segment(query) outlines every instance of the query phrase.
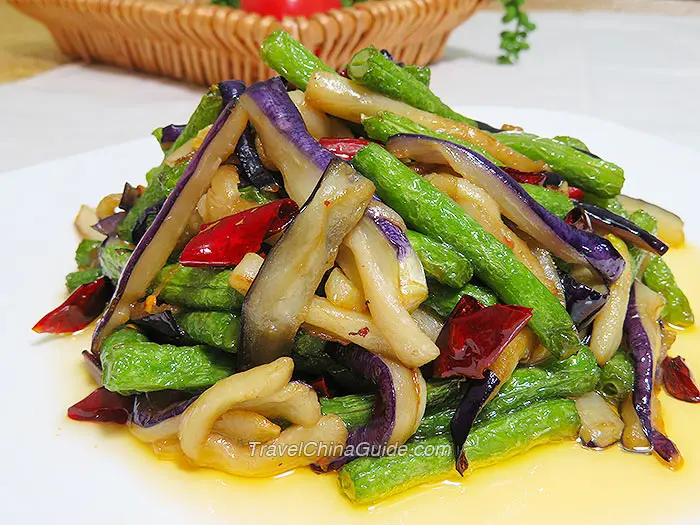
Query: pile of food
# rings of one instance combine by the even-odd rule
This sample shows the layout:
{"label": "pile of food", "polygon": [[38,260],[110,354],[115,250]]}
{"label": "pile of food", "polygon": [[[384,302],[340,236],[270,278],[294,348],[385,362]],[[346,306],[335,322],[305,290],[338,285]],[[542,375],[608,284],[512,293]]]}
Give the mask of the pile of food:
{"label": "pile of food", "polygon": [[700,394],[682,358],[667,356],[677,331],[694,324],[692,309],[662,257],[669,247],[683,244],[683,224],[677,216],[651,204],[622,195],[623,169],[591,153],[582,141],[569,137],[542,138],[509,125],[499,129],[458,114],[431,92],[429,69],[396,63],[389,53],[370,48],[360,51],[339,74],[281,30],[264,40],[260,57],[281,76],[248,86],[239,81],[224,81],[209,88],[186,125],[168,125],[153,132],[164,153],[163,162],[146,174],[147,187],[126,185],[122,193],[107,195],[94,209],[83,206],[75,222],[83,238],[75,254],[79,269],[65,278],[72,295],[33,327],[39,333],[73,333],[97,321],[90,350],[82,353],[100,388],[68,410],[72,419],[124,424],[159,455],[244,476],[270,476],[303,466],[338,475],[342,492],[355,503],[370,503],[458,471],[462,475],[548,442],[579,439],[584,447],[604,448],[619,442],[628,451],[652,452],[672,469],[681,465],[681,454],[665,433],[656,395],[664,384],[670,394],[687,402],[700,402]]}

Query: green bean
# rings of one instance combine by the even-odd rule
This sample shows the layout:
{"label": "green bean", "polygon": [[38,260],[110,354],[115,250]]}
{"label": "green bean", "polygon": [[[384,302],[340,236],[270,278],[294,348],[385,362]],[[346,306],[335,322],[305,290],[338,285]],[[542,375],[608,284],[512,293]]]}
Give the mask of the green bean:
{"label": "green bean", "polygon": [[[405,453],[384,456],[379,458],[363,457],[350,462],[340,470],[339,479],[341,490],[354,503],[369,504],[427,482],[435,481],[450,475],[454,468],[454,454],[451,439],[445,435],[406,444]],[[574,440],[578,434],[580,422],[574,401],[564,399],[556,399],[534,404],[514,413],[487,422],[474,428],[467,438],[464,448],[469,464],[469,471],[495,463],[525,452],[538,445],[563,440]]]}
{"label": "green bean", "polygon": [[[485,405],[476,421],[481,422],[497,418],[528,405],[549,399],[564,397],[574,397],[593,391],[599,383],[601,372],[591,351],[584,346],[579,353],[561,361],[552,361],[542,366],[517,368],[509,379],[503,385],[496,396]],[[425,416],[415,434],[413,439],[425,439],[448,431],[450,422],[454,414],[455,405]]]}
{"label": "green bean", "polygon": [[624,207],[617,198],[614,197],[610,198],[602,197],[586,192],[583,199],[586,203],[594,205],[612,212],[623,217],[627,218],[628,215]]}
{"label": "green bean", "polygon": [[163,268],[149,288],[149,293],[157,293],[159,299],[167,303],[184,306],[192,309],[201,310],[230,312],[239,310],[243,301],[243,296],[229,285],[228,281],[231,271],[202,268],[185,267],[174,263]]}
{"label": "green bean", "polygon": [[227,312],[205,311],[194,311],[177,315],[177,321],[189,338],[198,343],[229,352],[235,353],[238,347],[241,327],[239,315]]}
{"label": "green bean", "polygon": [[102,276],[102,270],[99,268],[90,268],[83,270],[77,270],[66,275],[65,279],[68,290],[72,292],[81,285],[93,282]]}
{"label": "green bean", "polygon": [[243,188],[239,190],[241,198],[245,199],[258,205],[263,205],[278,200],[274,193],[260,190],[251,185]]}
{"label": "green bean", "polygon": [[460,122],[475,126],[475,121],[467,118],[454,111],[438,97],[424,84],[409,72],[389,59],[374,47],[369,47],[358,52],[354,55],[347,67],[348,76],[353,80],[371,89],[388,97],[408,104],[414,107]]}
{"label": "green bean", "polygon": [[591,156],[570,147],[565,144],[552,139],[542,138],[532,134],[522,133],[501,132],[493,135],[497,140],[526,156],[534,160],[539,160],[547,162],[555,172],[559,173],[570,183],[583,190],[604,197],[613,197],[619,194],[624,182],[624,174],[623,169],[614,164]]}
{"label": "green bean", "polygon": [[406,64],[401,67],[424,85],[427,87],[430,85],[431,77],[431,69],[426,66],[421,66]]}
{"label": "green bean", "polygon": [[75,253],[75,261],[78,266],[84,268],[93,266],[95,264],[97,257],[97,253],[101,243],[100,241],[86,239],[82,239],[78,246]]}
{"label": "green bean", "polygon": [[[148,186],[144,192],[129,211],[117,230],[119,237],[129,242],[133,241],[133,230],[140,216],[148,207],[152,206],[166,198],[172,190],[187,166],[188,161],[182,162],[175,166],[171,166],[163,162],[160,166],[149,171],[147,175]],[[177,139],[165,153],[166,157],[170,153],[175,151],[186,142],[194,137],[203,129],[213,123],[221,112],[223,101],[218,86],[214,85],[208,90],[191,116],[183,131]]]}
{"label": "green bean", "polygon": [[584,142],[577,138],[568,136],[556,136],[552,139],[563,143],[570,147],[585,151],[590,152],[589,148],[587,146]]}
{"label": "green bean", "polygon": [[296,334],[294,341],[292,353],[292,357],[295,363],[295,371],[301,372],[306,374],[322,376],[329,367],[336,362],[324,351],[327,345],[326,341],[315,336],[302,328]]}
{"label": "green bean", "polygon": [[145,336],[130,328],[124,328],[109,336],[104,342],[100,356],[103,372],[103,384],[108,390],[125,395],[129,395],[136,392],[145,392],[169,389],[185,390],[205,388],[230,375],[234,372],[233,360],[224,353],[202,346],[181,347],[172,345],[161,345],[149,342]]}
{"label": "green bean", "polygon": [[131,255],[133,249],[129,244],[118,242],[108,242],[100,249],[98,260],[102,273],[112,281],[116,283],[119,278]]}
{"label": "green bean", "polygon": [[418,134],[430,136],[440,139],[450,141],[464,146],[478,153],[486,158],[493,163],[500,166],[503,164],[479,146],[448,134],[432,130],[414,122],[408,118],[388,112],[380,112],[375,116],[369,117],[362,119],[362,124],[369,138],[381,142],[386,143],[391,136],[398,134]]}
{"label": "green bean", "polygon": [[626,352],[618,350],[614,356],[603,366],[599,383],[597,389],[604,397],[616,404],[622,403],[632,391],[634,380],[634,371],[631,359]]}
{"label": "green bean", "polygon": [[433,278],[439,282],[454,288],[461,288],[473,277],[473,267],[468,260],[448,247],[412,230],[408,230],[406,234],[411,245],[416,252],[424,268],[426,275]]}
{"label": "green bean", "polygon": [[507,304],[515,304],[532,308],[532,317],[528,323],[542,343],[554,355],[561,358],[576,352],[582,346],[569,315],[558,300],[513,254],[507,247],[486,231],[456,203],[378,145],[373,143],[358,152],[353,162],[357,169],[374,183],[379,197],[396,211],[415,229],[422,233],[447,244],[469,259],[475,269],[475,275],[491,289]]}
{"label": "green bean", "polygon": [[[628,246],[632,267],[632,272],[635,278],[639,277],[640,272],[642,268],[647,262],[652,253],[628,242]],[[657,222],[655,218],[645,211],[640,209],[630,214],[629,219],[638,226],[655,235],[657,230]]]}
{"label": "green bean", "polygon": [[[355,394],[330,398],[319,398],[323,415],[335,414],[342,418],[349,430],[369,422],[376,402],[376,396],[372,394],[362,395]],[[426,412],[431,413],[448,406],[455,407],[461,397],[461,380],[449,380],[438,382],[427,382]]]}
{"label": "green bean", "polygon": [[497,298],[491,291],[484,287],[476,284],[470,283],[459,289],[455,289],[432,281],[428,281],[429,291],[428,298],[421,304],[442,320],[446,319],[460,300],[463,295],[470,295],[476,299],[485,306],[490,306],[497,303]]}
{"label": "green bean", "polygon": [[564,219],[569,212],[575,207],[569,197],[555,190],[548,189],[540,186],[524,183],[522,186],[534,200],[558,217]]}
{"label": "green bean", "polygon": [[300,89],[305,90],[310,77],[315,71],[320,70],[334,73],[335,71],[318,58],[309,50],[285,31],[277,30],[264,39],[259,51],[262,61]]}
{"label": "green bean", "polygon": [[[679,327],[687,327],[694,324],[694,315],[688,298],[679,286],[671,269],[661,257],[635,246],[630,246],[630,253],[633,263],[633,272],[636,277],[643,268],[642,280],[647,286],[664,297],[665,303],[661,316],[663,320]],[[645,210],[638,209],[629,215],[629,219],[637,225],[651,233],[656,234],[657,226],[657,220]]]}
{"label": "green bean", "polygon": [[661,315],[662,320],[679,327],[687,327],[694,324],[694,315],[689,301],[687,297],[678,285],[672,271],[663,259],[656,255],[652,254],[643,275],[643,283],[651,289],[664,296],[665,302]]}

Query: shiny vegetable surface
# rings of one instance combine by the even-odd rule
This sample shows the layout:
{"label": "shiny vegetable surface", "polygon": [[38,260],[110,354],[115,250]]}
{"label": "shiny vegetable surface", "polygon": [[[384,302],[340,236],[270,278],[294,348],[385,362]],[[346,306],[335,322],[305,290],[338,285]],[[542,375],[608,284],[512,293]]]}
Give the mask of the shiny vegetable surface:
{"label": "shiny vegetable surface", "polygon": [[146,392],[170,389],[184,390],[205,388],[232,374],[234,370],[232,360],[226,355],[203,346],[186,347],[170,345],[161,345],[149,342],[147,338],[133,329],[125,328],[115,332],[106,339],[100,355],[103,372],[103,384],[108,390],[126,395],[136,392]]}
{"label": "shiny vegetable surface", "polygon": [[259,207],[246,210],[224,218],[213,224],[204,226],[200,232],[190,240],[181,253],[179,261],[183,266],[198,267],[223,267],[237,265],[248,252],[259,252],[263,241],[266,237],[280,232],[291,222],[298,212],[298,207],[295,202],[290,199],[281,199]]}
{"label": "shiny vegetable surface", "polygon": [[426,275],[452,288],[460,288],[467,284],[473,275],[473,267],[467,259],[449,247],[413,230],[408,230],[406,234],[411,245],[419,257]]}
{"label": "shiny vegetable surface", "polygon": [[556,172],[563,176],[569,182],[580,189],[604,197],[613,197],[619,194],[624,182],[624,174],[623,169],[613,163],[592,157],[567,145],[552,139],[542,138],[532,134],[515,132],[502,132],[495,135],[500,142],[533,159],[545,161]]}
{"label": "shiny vegetable surface", "polygon": [[104,277],[100,277],[89,283],[80,285],[62,304],[47,314],[34,325],[33,330],[38,333],[66,334],[76,332],[85,328],[102,313],[112,293],[113,288],[110,282]]}
{"label": "shiny vegetable surface", "polygon": [[488,159],[498,165],[503,164],[484,150],[475,144],[449,134],[436,131],[430,129],[413,121],[409,118],[400,116],[392,113],[383,111],[372,117],[367,117],[362,120],[362,124],[366,132],[371,139],[385,143],[394,135],[403,134],[421,134],[455,142],[475,151]]}
{"label": "shiny vegetable surface", "polygon": [[632,392],[634,380],[634,368],[630,357],[624,351],[618,350],[615,354],[602,368],[600,379],[597,388],[606,398],[616,404],[621,403]]}
{"label": "shiny vegetable surface", "polygon": [[304,90],[312,73],[317,70],[334,73],[333,69],[328,66],[288,33],[282,30],[277,30],[269,35],[262,43],[260,50],[260,57],[266,64],[300,89]]}
{"label": "shiny vegetable surface", "polygon": [[684,359],[680,356],[672,357],[667,357],[662,363],[664,385],[668,393],[677,399],[692,403],[700,403],[700,391],[695,380]]}
{"label": "shiny vegetable surface", "polygon": [[[578,434],[580,424],[574,401],[556,399],[532,405],[512,414],[495,419],[475,428],[469,435],[464,447],[471,471],[522,453],[540,444],[575,438]],[[356,503],[369,504],[427,482],[442,478],[454,468],[454,453],[450,439],[444,435],[410,443],[406,455],[391,455],[380,458],[360,458],[343,467],[339,478],[341,489],[350,500]],[[425,454],[430,449],[434,454]]]}
{"label": "shiny vegetable surface", "polygon": [[433,376],[443,378],[458,376],[479,379],[483,378],[486,370],[531,318],[532,313],[530,309],[511,305],[496,305],[485,307],[470,295],[464,295],[446,321],[436,341],[441,354],[432,364]]}
{"label": "shiny vegetable surface", "polygon": [[483,157],[465,147],[451,142],[420,135],[399,135],[391,138],[387,144],[387,149],[399,158],[407,158],[423,162],[445,164],[470,182],[484,189],[499,205],[502,213],[522,230],[555,255],[568,262],[586,264],[599,273],[606,282],[614,281],[621,274],[625,264],[620,255],[607,240],[588,232],[579,230],[551,213],[534,199],[508,174]]}
{"label": "shiny vegetable surface", "polygon": [[149,290],[151,294],[156,294],[161,301],[194,309],[201,310],[232,311],[240,308],[243,301],[242,295],[231,287],[228,282],[231,272],[230,270],[218,270],[206,268],[190,268],[174,264],[165,266],[156,277]]}
{"label": "shiny vegetable surface", "polygon": [[581,345],[567,311],[535,276],[502,244],[486,231],[454,202],[379,146],[372,144],[362,150],[355,156],[354,165],[377,186],[377,192],[384,201],[397,211],[418,231],[448,244],[471,261],[478,277],[497,293],[504,302],[533,308],[533,316],[529,324],[545,346],[555,355],[562,357],[575,353]]}
{"label": "shiny vegetable surface", "polygon": [[[245,299],[242,316],[242,345],[239,353],[241,366],[253,366],[269,362],[290,352],[295,334],[303,322],[313,296],[324,274],[333,264],[340,244],[348,232],[358,223],[372,196],[375,186],[348,165],[335,159],[329,166],[310,200],[269,253]],[[304,272],[300,275],[297,268],[304,268]]]}
{"label": "shiny vegetable surface", "polygon": [[443,320],[447,318],[464,295],[470,295],[485,306],[490,306],[497,303],[497,298],[492,292],[483,286],[471,283],[469,283],[459,289],[452,288],[435,282],[429,282],[429,293],[428,297],[424,303],[425,307]]}
{"label": "shiny vegetable surface", "polygon": [[662,313],[662,319],[673,325],[680,327],[687,327],[694,324],[694,315],[689,301],[686,295],[678,285],[675,277],[666,262],[660,257],[656,257],[652,256],[643,274],[643,282],[651,289],[664,296],[665,304]]}
{"label": "shiny vegetable surface", "polygon": [[229,352],[236,352],[238,347],[240,334],[240,318],[237,314],[226,312],[189,312],[178,315],[177,320],[187,336],[198,343]]}
{"label": "shiny vegetable surface", "polygon": [[388,58],[373,46],[360,51],[353,56],[347,67],[348,76],[352,79],[376,92],[381,93],[395,100],[401,101],[420,109],[457,121],[473,125],[477,125],[474,121],[465,117],[454,111],[437,97],[425,84],[416,78],[409,72]]}

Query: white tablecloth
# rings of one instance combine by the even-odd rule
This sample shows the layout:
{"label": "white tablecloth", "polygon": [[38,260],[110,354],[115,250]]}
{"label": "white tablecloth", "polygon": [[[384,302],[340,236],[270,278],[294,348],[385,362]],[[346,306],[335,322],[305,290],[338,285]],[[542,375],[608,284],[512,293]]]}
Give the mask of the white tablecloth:
{"label": "white tablecloth", "polygon": [[[495,63],[500,29],[499,13],[485,12],[478,14],[452,34],[443,60],[433,67],[433,89],[450,104],[529,107],[582,113],[618,122],[652,133],[698,150],[700,142],[700,17],[678,17],[605,13],[536,12],[533,16],[539,27],[531,36],[531,48],[516,66],[500,66]],[[202,92],[202,88],[105,67],[71,64],[27,80],[0,85],[0,172],[22,167],[145,136],[155,127],[173,122],[185,122]]]}

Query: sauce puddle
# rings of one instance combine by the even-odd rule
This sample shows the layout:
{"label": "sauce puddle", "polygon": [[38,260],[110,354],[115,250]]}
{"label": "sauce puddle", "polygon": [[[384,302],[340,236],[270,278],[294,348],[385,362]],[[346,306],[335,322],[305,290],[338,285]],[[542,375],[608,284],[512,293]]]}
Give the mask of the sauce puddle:
{"label": "sauce puddle", "polygon": [[[278,521],[293,523],[330,518],[335,525],[347,523],[452,522],[457,515],[476,522],[516,519],[524,522],[565,520],[569,524],[602,519],[607,522],[654,522],[666,520],[696,519],[697,489],[700,485],[700,407],[672,399],[663,393],[661,397],[668,436],[679,446],[685,460],[684,468],[676,472],[669,471],[652,456],[624,452],[616,445],[600,452],[587,450],[573,442],[543,446],[500,464],[479,470],[464,479],[455,474],[444,482],[416,488],[368,508],[352,506],[340,493],[335,475],[316,475],[306,468],[268,480],[238,478],[213,470],[192,468],[180,463],[156,459],[148,445],[142,444],[121,427],[77,422],[58,416],[58,436],[64,439],[78,438],[100,448],[105,456],[116,457],[154,492],[154,505],[163,501],[182,509],[183,521],[191,515],[193,522],[218,521],[240,523]],[[88,346],[89,334],[83,334],[51,342],[56,378],[54,403],[57,414],[63,415],[68,406],[81,399],[95,388],[83,366],[80,351]],[[668,252],[665,258],[697,312],[700,308],[700,281],[696,277],[700,249],[688,246]],[[669,355],[683,355],[690,368],[700,376],[700,332],[693,327],[680,333]]]}

